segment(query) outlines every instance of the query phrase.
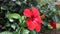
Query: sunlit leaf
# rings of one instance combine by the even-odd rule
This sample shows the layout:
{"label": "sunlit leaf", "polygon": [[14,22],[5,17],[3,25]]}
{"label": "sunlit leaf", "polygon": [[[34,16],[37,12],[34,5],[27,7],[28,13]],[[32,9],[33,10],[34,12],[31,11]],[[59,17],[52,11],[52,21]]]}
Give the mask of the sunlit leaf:
{"label": "sunlit leaf", "polygon": [[29,34],[29,30],[25,29],[23,29],[21,33],[22,34]]}
{"label": "sunlit leaf", "polygon": [[7,14],[6,17],[10,19],[12,18],[16,19],[20,19],[21,17],[19,14],[15,13],[11,14]]}
{"label": "sunlit leaf", "polygon": [[13,34],[13,33],[6,31],[1,33],[0,34]]}

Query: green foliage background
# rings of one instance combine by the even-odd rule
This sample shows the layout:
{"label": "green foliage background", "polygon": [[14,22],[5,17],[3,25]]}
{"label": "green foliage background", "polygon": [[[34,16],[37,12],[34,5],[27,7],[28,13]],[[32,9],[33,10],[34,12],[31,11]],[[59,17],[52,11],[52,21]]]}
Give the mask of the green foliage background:
{"label": "green foliage background", "polygon": [[33,6],[38,8],[41,13],[42,16],[44,13],[48,16],[47,17],[43,19],[44,23],[43,25],[40,33],[46,30],[52,30],[50,29],[52,28],[48,27],[49,19],[51,16],[53,20],[57,22],[59,22],[60,20],[59,16],[60,18],[60,8],[56,6],[55,1],[56,0],[0,0],[0,27],[1,25],[0,30],[1,33],[0,34],[39,34],[33,30],[33,31],[28,30],[28,29],[25,22],[26,20],[26,18],[23,14],[23,10],[28,7],[31,7],[32,4]]}

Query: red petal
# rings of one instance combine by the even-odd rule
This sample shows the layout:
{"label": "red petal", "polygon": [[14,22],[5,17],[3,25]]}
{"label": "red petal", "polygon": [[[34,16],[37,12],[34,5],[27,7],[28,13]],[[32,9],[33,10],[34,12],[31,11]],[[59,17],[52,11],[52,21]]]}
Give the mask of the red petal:
{"label": "red petal", "polygon": [[33,7],[32,6],[32,10],[34,17],[39,16],[39,10],[37,8]]}
{"label": "red petal", "polygon": [[36,27],[36,32],[40,32],[41,28],[41,25],[37,24]]}
{"label": "red petal", "polygon": [[26,8],[26,10],[25,8],[23,14],[27,17],[31,17],[32,15],[32,11],[31,13],[30,9]]}
{"label": "red petal", "polygon": [[35,26],[35,25],[31,20],[27,20],[26,22],[29,30],[34,30]]}
{"label": "red petal", "polygon": [[39,32],[41,28],[41,25],[39,24],[35,21],[32,22],[36,25],[35,26],[36,32]]}
{"label": "red petal", "polygon": [[55,30],[56,28],[56,23],[55,22],[51,22],[50,24]]}
{"label": "red petal", "polygon": [[41,18],[40,17],[36,17],[33,19],[39,23],[39,24],[43,22]]}

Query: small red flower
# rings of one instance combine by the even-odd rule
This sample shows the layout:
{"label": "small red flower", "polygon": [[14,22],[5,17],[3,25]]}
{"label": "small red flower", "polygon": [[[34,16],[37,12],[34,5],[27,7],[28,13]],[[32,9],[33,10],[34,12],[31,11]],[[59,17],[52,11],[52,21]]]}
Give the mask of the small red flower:
{"label": "small red flower", "polygon": [[51,23],[50,21],[50,25],[54,28],[52,29],[56,29],[56,22],[52,21]]}
{"label": "small red flower", "polygon": [[40,14],[37,8],[33,7],[32,7],[31,11],[29,8],[24,9],[24,10],[23,14],[30,19],[26,20],[27,25],[29,30],[34,30],[35,28],[36,32],[39,32],[41,28],[42,22],[43,22],[41,18]]}

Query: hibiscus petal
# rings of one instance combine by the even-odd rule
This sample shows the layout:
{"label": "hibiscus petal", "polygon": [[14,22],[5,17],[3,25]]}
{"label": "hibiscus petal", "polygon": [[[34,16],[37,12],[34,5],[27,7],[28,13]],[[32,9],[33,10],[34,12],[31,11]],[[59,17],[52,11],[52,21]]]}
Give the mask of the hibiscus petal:
{"label": "hibiscus petal", "polygon": [[36,26],[36,32],[40,32],[41,28],[41,24],[39,25],[38,23]]}
{"label": "hibiscus petal", "polygon": [[35,29],[35,25],[31,20],[27,20],[26,22],[29,30],[34,30]]}
{"label": "hibiscus petal", "polygon": [[27,17],[31,17],[32,15],[32,11],[31,13],[30,9],[26,8],[26,10],[25,8],[23,14]]}
{"label": "hibiscus petal", "polygon": [[39,16],[39,10],[37,8],[33,7],[32,6],[32,10],[34,17]]}
{"label": "hibiscus petal", "polygon": [[34,20],[38,22],[39,24],[42,23],[43,23],[43,22],[40,16],[39,17],[35,17]]}
{"label": "hibiscus petal", "polygon": [[41,25],[39,24],[35,21],[32,22],[36,25],[35,26],[36,32],[39,32],[41,28]]}

